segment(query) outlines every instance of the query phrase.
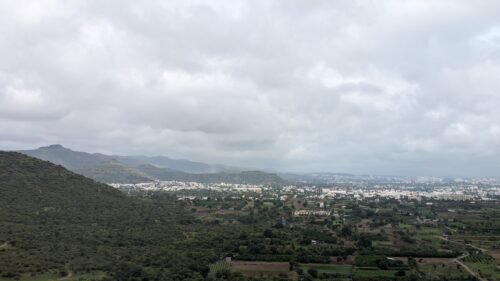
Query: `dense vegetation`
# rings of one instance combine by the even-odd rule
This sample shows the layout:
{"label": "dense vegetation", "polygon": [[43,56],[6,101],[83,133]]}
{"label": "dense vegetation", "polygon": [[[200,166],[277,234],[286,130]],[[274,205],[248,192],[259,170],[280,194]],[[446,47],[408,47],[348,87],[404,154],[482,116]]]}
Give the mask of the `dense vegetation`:
{"label": "dense vegetation", "polygon": [[[263,193],[232,193],[190,189],[188,193],[136,192],[129,196],[108,186],[69,171],[59,166],[14,152],[0,152],[0,279],[45,280],[182,280],[396,280],[477,280],[456,262],[460,259],[485,280],[497,280],[500,275],[494,255],[500,253],[499,220],[500,211],[496,203],[484,202],[477,203],[448,201],[436,202],[374,198],[354,200],[349,198],[323,199],[311,192],[297,196],[287,193],[278,187],[264,189]],[[301,216],[293,215],[295,210],[330,210],[332,214]],[[185,198],[186,194],[196,198]]]}
{"label": "dense vegetation", "polygon": [[154,200],[145,200],[127,197],[118,191],[112,188],[68,171],[62,167],[17,153],[0,152],[0,246],[0,277],[15,277],[26,273],[39,274],[56,271],[62,276],[90,271],[102,271],[108,273],[111,279],[122,280],[191,280],[202,279],[208,272],[208,264],[217,258],[217,252],[206,248],[209,244],[203,236],[196,237],[201,230],[198,226],[191,225],[192,216],[188,214],[171,199],[167,197]]}

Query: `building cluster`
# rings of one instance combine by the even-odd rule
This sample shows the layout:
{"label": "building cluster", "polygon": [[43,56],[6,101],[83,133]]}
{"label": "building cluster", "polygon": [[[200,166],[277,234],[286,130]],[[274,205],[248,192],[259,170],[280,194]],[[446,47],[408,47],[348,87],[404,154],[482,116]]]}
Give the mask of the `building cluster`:
{"label": "building cluster", "polygon": [[155,181],[151,182],[132,184],[123,184],[119,183],[111,184],[113,187],[124,190],[132,190],[155,191],[173,192],[177,191],[190,190],[205,190],[225,192],[231,192],[246,193],[251,192],[260,194],[263,190],[263,185],[238,184],[228,183],[203,183],[191,182],[169,181]]}
{"label": "building cluster", "polygon": [[358,200],[373,198],[391,198],[399,200],[446,200],[461,201],[494,200],[500,196],[500,187],[493,185],[478,185],[466,183],[448,184],[438,184],[430,186],[393,185],[373,184],[347,185],[349,186],[337,185],[329,187],[303,186],[288,185],[279,188],[260,185],[225,183],[204,183],[172,181],[155,181],[151,182],[132,184],[110,184],[114,187],[126,191],[156,191],[167,192],[190,191],[204,191],[232,193],[249,198],[258,198],[262,200],[268,199],[271,200],[278,199],[284,201],[289,198],[322,199],[347,198],[360,199]]}
{"label": "building cluster", "polygon": [[323,188],[322,193],[325,197],[335,198],[336,197],[350,197],[359,199],[379,197],[382,198],[404,199],[421,201],[425,199],[442,200],[462,201],[485,200],[490,200],[496,196],[500,195],[500,187],[489,187],[483,188],[475,186],[437,186],[432,188],[420,189],[417,188],[413,189],[407,187],[401,188],[387,187],[385,188],[378,186],[375,188],[352,189],[332,188]]}
{"label": "building cluster", "polygon": [[300,209],[302,210],[298,210],[294,211],[293,215],[296,217],[301,217],[318,216],[327,217],[331,215],[331,211],[327,210],[320,210],[304,209]]}
{"label": "building cluster", "polygon": [[348,190],[328,189],[324,189],[323,193],[328,197],[351,197],[359,199],[379,197],[386,198],[416,200],[420,201],[424,199],[447,200],[461,201],[474,200],[482,199],[480,194],[465,194],[461,191],[440,191],[440,190],[428,192],[429,191],[413,191],[409,190],[387,189],[361,190]]}

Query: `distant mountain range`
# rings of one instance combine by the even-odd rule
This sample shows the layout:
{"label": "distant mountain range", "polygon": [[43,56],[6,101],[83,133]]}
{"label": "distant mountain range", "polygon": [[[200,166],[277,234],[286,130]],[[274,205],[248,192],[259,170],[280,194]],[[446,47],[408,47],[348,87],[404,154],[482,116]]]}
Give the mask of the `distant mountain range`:
{"label": "distant mountain range", "polygon": [[173,159],[163,156],[122,156],[74,151],[58,144],[47,146],[32,150],[23,150],[18,152],[63,166],[70,170],[101,182],[108,183],[134,183],[145,182],[155,180],[166,180],[189,181],[207,183],[221,182],[253,184],[267,184],[271,185],[284,184],[284,180],[276,174],[258,171],[244,171],[240,168],[221,165],[216,165],[180,159]]}

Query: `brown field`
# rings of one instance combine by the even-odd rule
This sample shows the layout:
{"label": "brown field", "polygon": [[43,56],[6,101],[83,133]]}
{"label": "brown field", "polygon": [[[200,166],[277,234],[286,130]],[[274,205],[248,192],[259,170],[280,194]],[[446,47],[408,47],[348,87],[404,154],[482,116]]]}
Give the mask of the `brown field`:
{"label": "brown field", "polygon": [[490,255],[494,258],[495,258],[497,264],[500,264],[500,249],[496,249],[498,250],[493,250],[487,253]]}
{"label": "brown field", "polygon": [[289,271],[289,262],[271,262],[249,261],[233,261],[232,264],[232,269],[243,274],[243,275],[251,277],[257,277],[270,276],[285,275],[289,278],[296,279],[296,273],[293,271]]}

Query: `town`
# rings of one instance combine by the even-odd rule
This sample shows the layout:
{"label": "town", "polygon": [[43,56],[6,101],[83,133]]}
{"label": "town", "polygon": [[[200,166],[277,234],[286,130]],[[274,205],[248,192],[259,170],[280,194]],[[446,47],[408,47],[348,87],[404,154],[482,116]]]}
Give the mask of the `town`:
{"label": "town", "polygon": [[225,235],[226,242],[235,248],[228,247],[224,255],[210,267],[210,277],[231,280],[240,276],[266,278],[270,280],[494,280],[500,279],[500,263],[499,210],[500,188],[495,181],[459,180],[448,181],[436,180],[403,180],[399,178],[390,182],[386,180],[352,180],[348,182],[314,185],[303,183],[289,184],[281,186],[165,181],[158,181],[135,184],[111,184],[116,188],[132,196],[159,198],[163,196],[173,197],[195,216],[194,222],[225,228],[238,229],[245,234]]}
{"label": "town", "polygon": [[227,194],[241,198],[274,199],[278,198],[283,201],[289,198],[323,199],[346,198],[358,199],[377,198],[391,198],[401,200],[420,200],[428,199],[462,201],[475,201],[480,200],[484,201],[495,200],[500,196],[500,185],[462,183],[448,184],[429,184],[423,185],[399,184],[371,184],[370,183],[328,186],[288,185],[277,187],[273,186],[229,183],[206,183],[171,181],[154,181],[145,183],[129,184],[114,183],[110,185],[127,193],[136,192],[168,192],[180,195],[190,194],[194,198],[196,194],[214,194],[218,193]]}

